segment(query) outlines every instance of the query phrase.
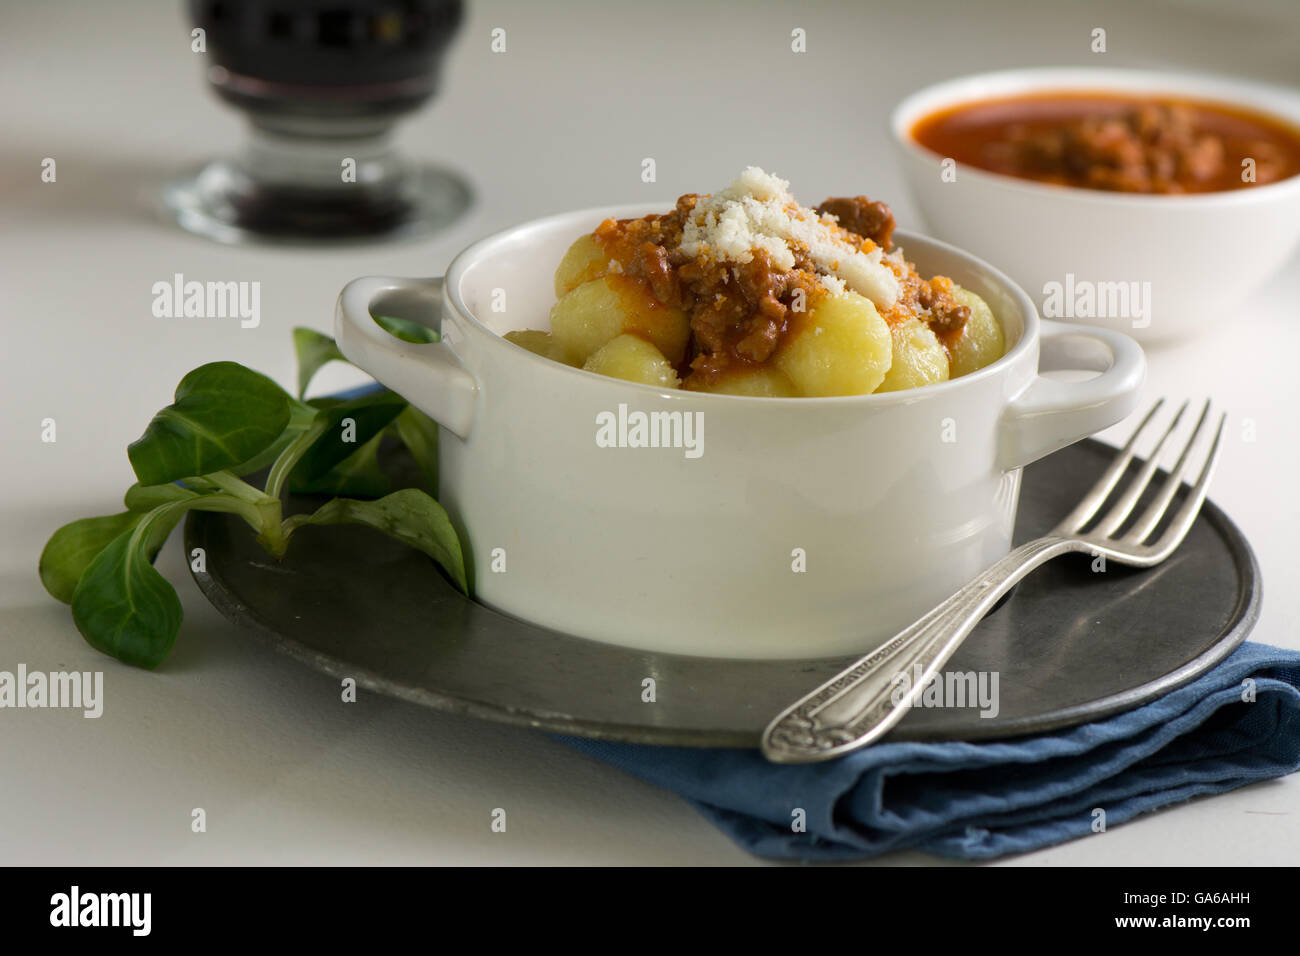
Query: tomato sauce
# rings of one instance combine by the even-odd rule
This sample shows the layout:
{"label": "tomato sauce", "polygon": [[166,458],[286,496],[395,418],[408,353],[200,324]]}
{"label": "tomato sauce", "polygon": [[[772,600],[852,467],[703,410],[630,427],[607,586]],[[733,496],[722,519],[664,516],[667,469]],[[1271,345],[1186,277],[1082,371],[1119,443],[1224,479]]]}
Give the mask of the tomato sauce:
{"label": "tomato sauce", "polygon": [[1274,182],[1300,174],[1300,129],[1270,116],[1227,104],[1168,96],[1144,96],[1104,92],[1069,91],[1031,94],[959,104],[925,116],[912,127],[911,136],[920,145],[944,157],[986,171],[1052,184],[1133,193],[1170,194],[1226,191]]}

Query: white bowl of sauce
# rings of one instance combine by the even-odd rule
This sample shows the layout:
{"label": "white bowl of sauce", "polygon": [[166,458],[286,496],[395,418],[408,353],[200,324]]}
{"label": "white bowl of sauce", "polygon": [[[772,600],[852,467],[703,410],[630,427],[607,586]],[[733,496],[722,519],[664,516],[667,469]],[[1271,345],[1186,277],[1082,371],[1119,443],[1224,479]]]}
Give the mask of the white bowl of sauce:
{"label": "white bowl of sauce", "polygon": [[1147,341],[1183,337],[1238,314],[1241,304],[1290,258],[1300,240],[1300,95],[1261,84],[1220,78],[1129,70],[1052,68],[1003,71],[960,78],[928,87],[904,99],[892,113],[891,126],[910,190],[932,234],[999,263],[1035,300],[1043,316],[1115,328]]}

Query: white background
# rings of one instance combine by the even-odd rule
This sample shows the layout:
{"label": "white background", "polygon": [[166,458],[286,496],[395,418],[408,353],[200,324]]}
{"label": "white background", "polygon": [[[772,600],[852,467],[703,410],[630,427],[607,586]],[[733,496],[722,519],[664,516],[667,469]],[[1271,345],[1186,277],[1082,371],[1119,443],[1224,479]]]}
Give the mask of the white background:
{"label": "white background", "polygon": [[[436,240],[356,250],[313,252],[218,247],[157,222],[140,196],[171,171],[238,145],[243,122],[204,91],[179,2],[6,2],[0,15],[0,276],[3,382],[0,566],[0,670],[104,670],[106,705],[99,721],[66,711],[0,710],[0,863],[753,863],[682,801],[527,731],[457,718],[370,696],[343,706],[337,683],[276,654],[225,622],[197,593],[173,539],[158,561],[184,602],[185,621],[173,656],[154,674],[125,667],[92,651],[36,579],[36,556],[51,531],[72,518],[116,511],[132,476],[124,451],[187,370],[209,360],[234,359],[292,383],[291,326],[329,330],[335,295],[348,278],[369,273],[436,275],[471,239],[547,212],[715,189],[751,162],[788,177],[805,201],[859,191],[890,201],[905,228],[914,218],[884,138],[884,117],[901,94],[941,78],[994,68],[1057,64],[1165,67],[1225,72],[1297,87],[1300,9],[1294,3],[890,4],[833,5],[681,3],[473,4],[438,100],[403,128],[406,148],[466,170],[479,196],[472,213]],[[1220,319],[1203,339],[1151,353],[1147,396],[1213,397],[1230,410],[1227,448],[1212,494],[1255,544],[1267,587],[1256,639],[1300,649],[1296,490],[1300,271],[1294,259],[1284,274]],[[1015,864],[1293,863],[1300,848],[1300,776],[1153,814],[1095,837],[1006,861]],[[178,273],[197,278],[262,282],[262,325],[245,331],[234,321],[153,319],[151,285]],[[1108,54],[1088,52],[1092,27],[1108,29]],[[508,53],[489,54],[489,30],[507,29]],[[641,184],[640,159],[657,159],[659,183]],[[807,30],[808,54],[788,52],[793,27]],[[40,183],[40,161],[57,159],[57,184]],[[508,832],[489,831],[494,807],[508,810]],[[207,810],[207,834],[190,832],[193,807]],[[57,419],[57,443],[40,442],[40,421]],[[324,388],[352,382],[344,369],[321,377]],[[902,853],[881,862],[935,862]],[[1258,438],[1243,441],[1248,418]]]}

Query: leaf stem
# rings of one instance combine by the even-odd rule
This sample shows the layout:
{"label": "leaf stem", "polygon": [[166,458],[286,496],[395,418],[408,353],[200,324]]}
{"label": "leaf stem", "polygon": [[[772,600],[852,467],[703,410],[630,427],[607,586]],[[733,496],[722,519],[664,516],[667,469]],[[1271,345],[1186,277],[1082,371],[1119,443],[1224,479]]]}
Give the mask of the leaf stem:
{"label": "leaf stem", "polygon": [[[265,517],[262,510],[255,504],[227,494],[209,494],[163,504],[153,509],[134,527],[128,547],[129,552],[143,546],[152,554],[160,548],[181,516],[191,510],[200,510],[233,513],[243,518],[255,531],[263,532]],[[278,515],[276,525],[278,532]]]}
{"label": "leaf stem", "polygon": [[307,451],[324,433],[329,424],[323,416],[315,421],[287,445],[273,464],[268,475],[264,493],[272,498],[279,499],[286,481],[293,468]]}
{"label": "leaf stem", "polygon": [[256,505],[262,504],[270,496],[239,478],[228,472],[220,471],[201,476],[201,480],[222,491],[240,500]]}

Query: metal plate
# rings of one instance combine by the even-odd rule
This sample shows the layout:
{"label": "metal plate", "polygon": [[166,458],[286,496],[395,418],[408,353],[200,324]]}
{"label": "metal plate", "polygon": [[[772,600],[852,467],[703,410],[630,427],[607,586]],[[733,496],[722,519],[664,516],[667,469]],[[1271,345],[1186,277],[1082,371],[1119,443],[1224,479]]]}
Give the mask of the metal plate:
{"label": "metal plate", "polygon": [[[185,549],[206,548],[207,572],[193,575],[202,591],[224,615],[267,639],[276,648],[336,677],[354,677],[363,688],[442,710],[580,736],[636,742],[693,746],[755,746],[769,718],[846,665],[848,658],[795,661],[736,661],[646,653],[560,634],[493,611],[459,594],[426,557],[363,527],[303,527],[281,565],[268,558],[239,519],[225,514],[191,513],[185,528]],[[1136,706],[1195,678],[1228,655],[1245,638],[1258,616],[1260,589],[1257,563],[1247,541],[1225,515],[1209,502],[1183,545],[1167,563],[1146,572],[1110,565],[1096,573],[1086,555],[1065,556],[1036,571],[984,620],[944,670],[998,673],[1000,712],[983,719],[976,708],[914,708],[889,737],[893,740],[980,739],[1013,736],[1076,724]],[[1085,440],[1025,469],[1016,535],[1019,542],[1043,533],[1064,515],[1106,466],[1114,449]],[[656,703],[641,702],[644,678],[656,680]]]}

